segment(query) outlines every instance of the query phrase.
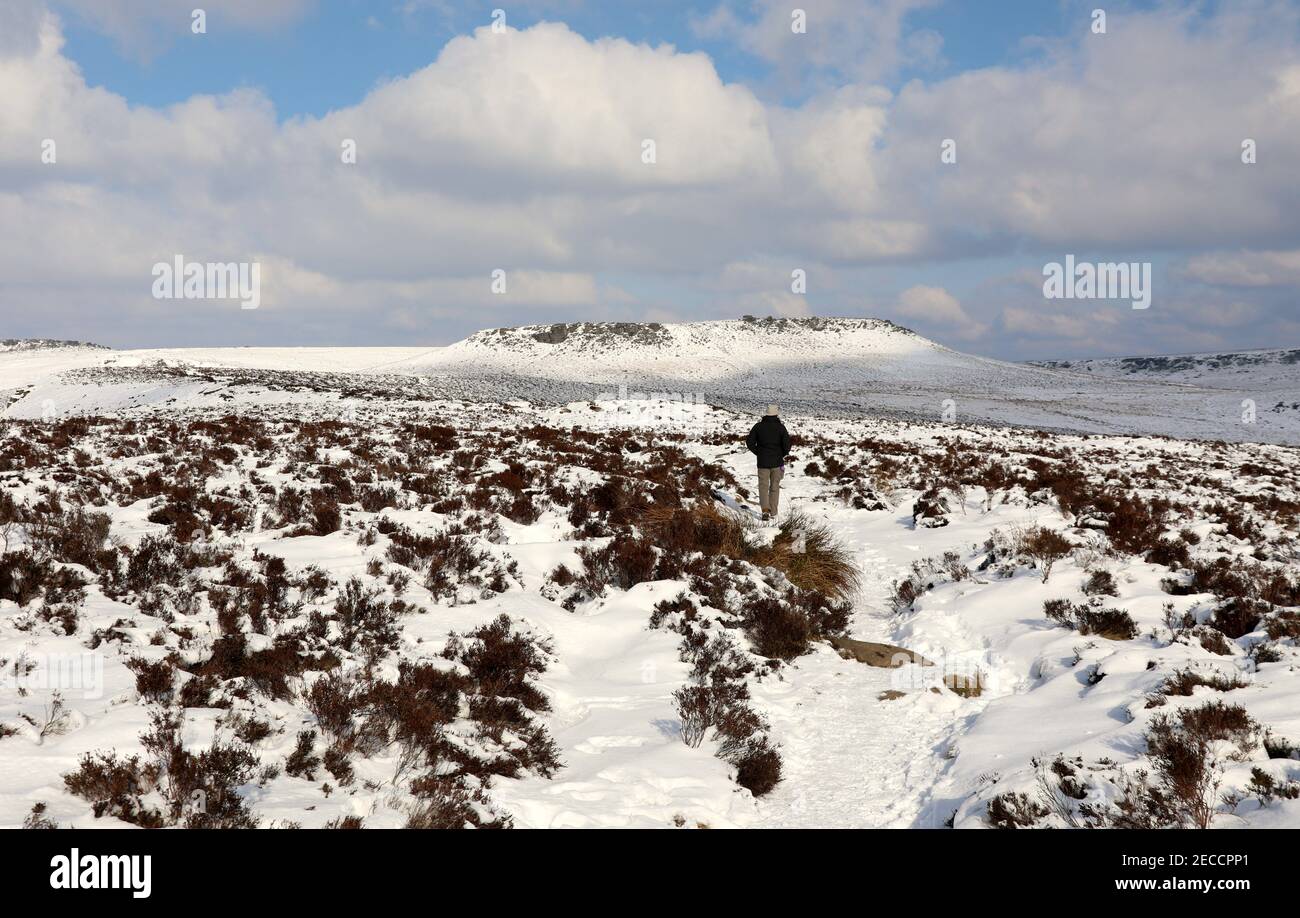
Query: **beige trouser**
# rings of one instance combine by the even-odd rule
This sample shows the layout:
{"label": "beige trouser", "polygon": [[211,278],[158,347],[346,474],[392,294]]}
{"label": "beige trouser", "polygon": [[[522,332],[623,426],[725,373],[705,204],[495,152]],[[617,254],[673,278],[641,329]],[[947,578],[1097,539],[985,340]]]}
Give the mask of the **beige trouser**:
{"label": "beige trouser", "polygon": [[775,517],[778,512],[780,489],[780,483],[783,476],[783,467],[769,469],[765,468],[758,468],[759,492],[759,499],[762,512]]}

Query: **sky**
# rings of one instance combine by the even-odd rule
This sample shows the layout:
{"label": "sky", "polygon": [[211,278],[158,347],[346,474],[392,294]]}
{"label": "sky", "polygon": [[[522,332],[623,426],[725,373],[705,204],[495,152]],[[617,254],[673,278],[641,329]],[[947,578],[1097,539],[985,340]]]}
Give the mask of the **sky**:
{"label": "sky", "polygon": [[[1300,1],[1292,0],[1077,2],[1073,0],[733,0],[597,2],[593,0],[222,0],[163,0],[0,0],[0,337],[61,337],[123,347],[247,345],[432,345],[449,343],[484,327],[585,320],[686,321],[757,315],[886,317],[956,349],[1013,360],[1300,346]],[[256,265],[257,309],[230,298],[160,298],[157,265]],[[1146,292],[1077,288],[1077,298],[1045,295],[1045,271],[1062,264],[1130,264]]]}

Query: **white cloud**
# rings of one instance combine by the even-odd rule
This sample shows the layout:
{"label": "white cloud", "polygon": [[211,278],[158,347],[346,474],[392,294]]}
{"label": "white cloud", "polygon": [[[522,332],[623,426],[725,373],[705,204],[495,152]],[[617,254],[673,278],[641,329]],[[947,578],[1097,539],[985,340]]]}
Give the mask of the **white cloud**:
{"label": "white cloud", "polygon": [[1224,304],[1216,304],[1212,307],[1198,307],[1191,313],[1191,319],[1211,328],[1227,329],[1260,324],[1267,325],[1269,318],[1258,304],[1237,301]]}
{"label": "white cloud", "polygon": [[736,311],[741,314],[772,315],[787,317],[807,316],[811,314],[810,305],[806,296],[780,290],[768,290],[751,292],[735,298]]}
{"label": "white cloud", "polygon": [[39,45],[41,25],[45,17],[45,12],[39,0],[10,0],[0,6],[0,57],[12,55],[24,55],[32,53]]}
{"label": "white cloud", "polygon": [[[1201,21],[1196,10],[1163,6],[1152,12],[1113,15],[1105,39],[1087,34],[1053,46],[1047,61],[1022,69],[992,68],[964,73],[936,83],[909,82],[890,106],[885,145],[876,168],[877,182],[892,193],[885,209],[915,207],[923,198],[929,223],[949,251],[973,240],[1075,247],[1108,246],[1120,257],[1136,248],[1239,244],[1300,235],[1300,189],[1289,166],[1300,157],[1300,107],[1267,90],[1295,68],[1300,10],[1282,4],[1242,2]],[[1240,162],[1242,139],[1254,138],[1263,154],[1254,166]],[[940,142],[949,137],[957,142],[957,164],[939,163]]]}
{"label": "white cloud", "polygon": [[1098,313],[1087,313],[1073,315],[1041,309],[1030,309],[1015,307],[1009,307],[1002,311],[1001,320],[1003,329],[1009,333],[1033,337],[1070,340],[1094,338],[1108,322]]}
{"label": "white cloud", "polygon": [[1209,284],[1236,287],[1300,286],[1300,249],[1288,251],[1245,251],[1234,253],[1211,253],[1191,258],[1186,267],[1186,274],[1193,279]]}
{"label": "white cloud", "polygon": [[799,196],[805,205],[831,209],[837,213],[860,213],[877,209],[881,202],[879,175],[880,157],[876,147],[883,140],[888,120],[888,93],[867,87],[847,87],[810,101],[799,109],[776,109],[772,116],[773,130],[786,171],[788,193]]}
{"label": "white cloud", "polygon": [[[789,84],[840,85],[845,82],[875,82],[895,72],[908,58],[921,63],[931,63],[938,57],[941,38],[930,31],[912,38],[905,28],[905,18],[914,11],[936,5],[939,0],[803,0],[795,5],[781,0],[751,0],[749,16],[739,16],[725,4],[691,21],[695,33],[703,37],[731,40],[749,52],[777,67],[781,78]],[[792,27],[795,9],[805,12],[806,31],[797,34]]]}
{"label": "white cloud", "polygon": [[[881,264],[934,263],[941,279],[905,291],[900,313],[961,340],[995,342],[989,327],[1050,342],[1106,341],[1093,318],[956,299],[941,274],[944,262],[970,256],[1105,249],[1104,260],[1134,259],[1141,250],[1211,250],[1187,263],[1185,276],[1217,285],[1257,288],[1295,284],[1300,243],[1300,192],[1292,164],[1300,159],[1296,10],[1248,2],[1205,21],[1168,8],[1113,17],[1104,43],[1076,35],[1029,69],[991,68],[935,82],[912,81],[894,95],[868,82],[899,62],[910,2],[872,4],[865,17],[884,17],[881,35],[859,34],[861,23],[832,21],[852,35],[823,34],[840,4],[808,5],[816,67],[842,77],[798,106],[765,105],[748,86],[723,82],[707,56],[609,38],[590,41],[556,23],[496,35],[486,28],[451,40],[428,66],[377,88],[350,109],[280,122],[269,99],[249,89],[151,109],[87,84],[64,50],[57,20],[36,17],[29,1],[0,6],[0,308],[21,325],[94,314],[121,337],[157,329],[158,304],[143,302],[151,265],[178,252],[201,262],[261,257],[280,277],[264,311],[313,328],[364,326],[369,335],[422,314],[473,325],[495,306],[494,324],[507,324],[512,307],[573,318],[610,310],[690,313],[673,289],[701,292],[711,313],[819,311],[855,301],[844,287],[827,299],[832,273]],[[735,28],[756,52],[776,61],[790,48],[759,27],[788,20],[789,8],[764,1],[741,20],[716,11],[703,28]],[[232,28],[269,27],[301,15],[306,3],[247,2],[223,8]],[[485,300],[488,273],[499,266],[521,280],[518,299]],[[1228,301],[1238,329],[1263,321],[1238,290]],[[1217,303],[1177,304],[1186,323],[1210,326]],[[87,3],[111,30],[133,5]],[[881,43],[880,59],[854,71],[851,50]],[[788,293],[793,267],[809,269],[809,297]],[[1246,135],[1259,141],[1259,163],[1242,165],[1237,154]],[[623,289],[622,275],[651,277],[655,295]],[[957,139],[957,165],[939,163],[939,143]],[[58,164],[39,162],[44,137],[58,141]],[[357,165],[339,161],[344,138],[357,140]],[[641,143],[655,139],[658,162],[643,164]],[[230,319],[216,309],[206,321],[223,332]]]}
{"label": "white cloud", "polygon": [[[302,126],[319,137],[356,136],[366,155],[412,183],[426,176],[445,181],[444,169],[470,170],[485,177],[484,195],[513,191],[509,175],[522,172],[534,191],[538,182],[589,193],[616,188],[656,188],[761,182],[775,176],[776,165],[762,104],[743,86],[722,83],[708,57],[607,38],[590,42],[561,24],[541,23],[527,30],[494,33],[488,26],[449,41],[432,65],[377,89],[359,106]],[[643,160],[643,143],[654,141],[654,163]]]}
{"label": "white cloud", "polygon": [[[272,308],[309,302],[315,311],[356,310],[360,304],[386,304],[417,310],[423,305],[451,302],[479,310],[525,308],[554,305],[582,307],[594,306],[602,300],[597,283],[592,275],[576,272],[506,271],[503,292],[494,292],[492,275],[487,273],[477,276],[444,276],[410,281],[376,280],[343,281],[324,273],[313,271],[275,255],[255,254],[251,257],[262,265],[263,305]],[[614,287],[606,298],[617,302],[621,293]]]}
{"label": "white cloud", "polygon": [[979,339],[988,331],[987,326],[973,319],[966,311],[958,299],[941,287],[918,285],[905,290],[900,294],[898,304],[895,310],[897,314],[910,320],[918,320],[929,330],[942,338],[952,337],[967,340]]}

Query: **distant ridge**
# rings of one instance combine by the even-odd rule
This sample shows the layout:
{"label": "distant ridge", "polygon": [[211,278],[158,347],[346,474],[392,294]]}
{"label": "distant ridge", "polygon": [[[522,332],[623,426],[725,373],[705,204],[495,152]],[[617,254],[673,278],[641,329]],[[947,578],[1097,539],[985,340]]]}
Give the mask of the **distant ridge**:
{"label": "distant ridge", "polygon": [[7,352],[54,349],[59,348],[84,348],[100,350],[111,350],[108,347],[94,343],[78,341],[40,338],[32,338],[26,339],[12,338],[10,339],[0,339],[0,352]]}
{"label": "distant ridge", "polygon": [[1048,368],[1093,372],[1108,368],[1115,373],[1140,374],[1163,374],[1199,370],[1220,370],[1239,367],[1244,368],[1271,365],[1300,365],[1300,348],[1283,349],[1259,349],[1225,352],[1212,352],[1185,354],[1026,361],[1030,365]]}
{"label": "distant ridge", "polygon": [[1282,405],[1300,404],[1300,348],[1281,348],[1182,354],[1040,361],[1030,361],[1028,365],[1106,378],[1196,386],[1218,389],[1232,388],[1276,392],[1282,396]]}

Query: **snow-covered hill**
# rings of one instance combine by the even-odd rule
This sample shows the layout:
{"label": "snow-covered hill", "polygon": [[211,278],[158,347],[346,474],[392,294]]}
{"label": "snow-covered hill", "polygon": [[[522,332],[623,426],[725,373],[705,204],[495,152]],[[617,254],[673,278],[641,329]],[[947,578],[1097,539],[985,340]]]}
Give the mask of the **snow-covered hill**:
{"label": "snow-covered hill", "polygon": [[770,371],[810,371],[855,362],[861,372],[887,373],[905,360],[955,367],[967,362],[960,356],[890,322],[875,319],[749,318],[736,320],[673,324],[607,322],[579,323],[499,328],[480,332],[437,353],[423,365],[441,371],[491,371],[556,379],[583,379],[604,383],[636,378],[706,382],[751,378]]}
{"label": "snow-covered hill", "polygon": [[1061,374],[956,352],[890,322],[868,318],[745,318],[734,320],[671,324],[651,323],[578,323],[489,329],[411,363],[411,368],[434,374],[498,375],[606,385],[623,382],[638,387],[660,384],[691,385],[721,392],[782,389],[797,397],[827,396],[831,402],[850,400],[854,391],[869,386],[906,387],[939,384],[955,391],[962,388],[985,389],[1010,385],[1041,387],[1058,380]]}
{"label": "snow-covered hill", "polygon": [[[1235,441],[1300,442],[1300,410],[1274,409],[1278,387],[1300,390],[1300,364],[1258,364],[1267,375],[1256,379],[1246,370],[1216,386],[1171,385],[1165,380],[1105,377],[1067,367],[1016,364],[957,352],[885,320],[865,318],[746,318],[739,320],[675,324],[579,323],[489,330],[390,370],[408,369],[437,380],[492,379],[501,397],[555,402],[592,396],[623,383],[632,391],[699,392],[708,403],[751,411],[768,402],[778,402],[790,413],[985,421],[1071,431],[1189,436]],[[1253,422],[1243,422],[1243,400],[1253,399],[1257,407]]]}
{"label": "snow-covered hill", "polygon": [[53,411],[110,412],[160,405],[200,407],[255,395],[254,401],[295,401],[301,391],[364,389],[424,400],[442,398],[553,405],[658,392],[748,413],[776,401],[787,414],[994,423],[1070,432],[1189,437],[1244,442],[1300,443],[1300,366],[1291,350],[1266,359],[1224,354],[1190,358],[1141,358],[1037,366],[1000,361],[955,351],[886,321],[863,318],[747,318],[739,320],[690,323],[579,323],[487,330],[444,348],[221,348],[116,351],[76,348],[0,353],[0,403],[11,417],[43,417]]}

